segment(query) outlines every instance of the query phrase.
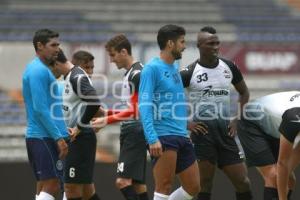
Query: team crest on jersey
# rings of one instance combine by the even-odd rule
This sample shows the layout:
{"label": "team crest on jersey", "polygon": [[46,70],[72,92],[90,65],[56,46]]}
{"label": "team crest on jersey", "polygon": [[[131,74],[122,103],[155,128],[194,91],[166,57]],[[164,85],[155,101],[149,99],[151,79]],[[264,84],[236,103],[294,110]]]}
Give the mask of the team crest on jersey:
{"label": "team crest on jersey", "polygon": [[56,166],[57,170],[61,171],[63,168],[63,162],[60,160],[59,159],[56,163]]}
{"label": "team crest on jersey", "polygon": [[223,72],[225,78],[231,78],[231,76],[229,70],[225,69]]}
{"label": "team crest on jersey", "polygon": [[164,76],[167,78],[171,77],[170,76],[169,72],[167,70],[165,73],[164,71]]}

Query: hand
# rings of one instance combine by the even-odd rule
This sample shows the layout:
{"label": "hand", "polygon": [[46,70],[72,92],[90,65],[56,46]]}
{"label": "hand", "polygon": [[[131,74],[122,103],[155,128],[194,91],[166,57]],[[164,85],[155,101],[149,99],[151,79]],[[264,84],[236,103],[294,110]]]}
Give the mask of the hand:
{"label": "hand", "polygon": [[162,154],[162,146],[159,140],[153,144],[151,144],[149,145],[150,155],[154,157],[160,157]]}
{"label": "hand", "polygon": [[73,128],[68,128],[68,130],[70,137],[71,142],[73,142],[76,138],[79,133],[80,133],[80,131],[77,126]]}
{"label": "hand", "polygon": [[68,152],[68,146],[64,139],[59,139],[57,142],[58,149],[59,153],[59,157],[60,159],[64,159],[66,156]]}
{"label": "hand", "polygon": [[189,130],[193,133],[197,134],[201,134],[205,135],[208,134],[208,127],[205,123],[201,122],[188,122],[188,130]]}
{"label": "hand", "polygon": [[107,125],[107,118],[103,117],[99,117],[101,118],[93,118],[92,121],[92,126],[94,129],[94,130],[96,134],[99,130]]}
{"label": "hand", "polygon": [[237,133],[237,119],[236,118],[230,122],[228,126],[228,130],[229,130],[228,134],[230,137],[234,137]]}

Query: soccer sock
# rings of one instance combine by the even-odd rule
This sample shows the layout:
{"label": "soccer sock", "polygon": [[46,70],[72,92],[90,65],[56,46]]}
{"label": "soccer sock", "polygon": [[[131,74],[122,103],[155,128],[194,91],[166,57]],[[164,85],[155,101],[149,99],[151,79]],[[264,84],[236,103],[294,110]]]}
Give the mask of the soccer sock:
{"label": "soccer sock", "polygon": [[193,196],[192,196],[185,191],[182,187],[180,187],[172,193],[171,194],[169,198],[169,200],[189,200],[193,199]]}
{"label": "soccer sock", "polygon": [[45,192],[41,191],[37,198],[37,200],[55,200],[55,198],[51,195]]}
{"label": "soccer sock", "polygon": [[148,194],[149,193],[146,192],[138,194],[139,200],[149,200],[148,195]]}
{"label": "soccer sock", "polygon": [[200,192],[199,194],[198,192],[197,200],[210,200],[211,198],[211,193]]}
{"label": "soccer sock", "polygon": [[236,199],[239,200],[252,200],[253,198],[251,191],[247,191],[247,192],[240,193],[236,192]]}
{"label": "soccer sock", "polygon": [[66,193],[64,191],[63,196],[63,200],[67,200]]}
{"label": "soccer sock", "polygon": [[291,196],[293,191],[291,190],[289,190],[287,198],[289,199],[287,200],[291,200]]}
{"label": "soccer sock", "polygon": [[100,200],[99,196],[95,193],[94,194],[89,200]]}
{"label": "soccer sock", "polygon": [[265,187],[264,190],[264,200],[269,200],[278,199],[278,192],[276,188]]}
{"label": "soccer sock", "polygon": [[36,193],[35,198],[35,200],[39,199],[38,198],[38,195]]}
{"label": "soccer sock", "polygon": [[169,196],[167,195],[155,192],[154,191],[154,196],[153,200],[168,200]]}
{"label": "soccer sock", "polygon": [[125,187],[120,189],[120,190],[125,198],[127,200],[138,200],[138,196],[135,191],[132,185]]}

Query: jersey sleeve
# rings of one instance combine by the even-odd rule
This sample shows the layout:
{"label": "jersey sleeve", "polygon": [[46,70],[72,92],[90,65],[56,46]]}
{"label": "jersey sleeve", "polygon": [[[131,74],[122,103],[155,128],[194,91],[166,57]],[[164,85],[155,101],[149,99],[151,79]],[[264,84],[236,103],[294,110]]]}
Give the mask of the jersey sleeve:
{"label": "jersey sleeve", "polygon": [[238,83],[243,80],[243,78],[242,74],[236,64],[230,61],[223,59],[221,60],[224,61],[229,67],[233,75],[233,79],[232,79],[231,83],[234,85]]}
{"label": "jersey sleeve", "polygon": [[50,74],[47,69],[40,69],[42,70],[37,70],[33,71],[30,75],[29,82],[30,91],[32,96],[33,108],[34,111],[40,121],[47,131],[48,134],[55,140],[57,140],[63,137],[61,133],[54,120],[52,119],[49,105],[48,100],[47,88],[49,88],[53,80],[54,82],[54,77],[51,77]]}
{"label": "jersey sleeve", "polygon": [[185,88],[188,87],[189,87],[192,76],[197,62],[195,62],[190,65],[186,67],[181,70],[180,69],[180,74],[182,79],[183,85]]}
{"label": "jersey sleeve", "polygon": [[132,72],[129,77],[130,86],[131,88],[130,87],[131,91],[131,94],[136,93],[138,93],[139,89],[140,79],[141,70],[136,70],[132,71]]}
{"label": "jersey sleeve", "polygon": [[115,114],[112,114],[107,117],[107,123],[109,124],[121,121],[128,119],[131,119],[132,117],[136,117],[138,114],[138,95],[139,94],[135,93],[131,96],[129,108],[125,110],[123,110],[119,112],[115,112]]}
{"label": "jersey sleeve", "polygon": [[146,139],[148,143],[149,144],[153,144],[158,141],[158,137],[156,131],[155,132],[153,121],[154,123],[154,115],[153,102],[154,88],[156,84],[155,71],[149,66],[145,66],[141,73],[141,77],[140,82],[138,99],[139,103],[139,112],[143,126]]}

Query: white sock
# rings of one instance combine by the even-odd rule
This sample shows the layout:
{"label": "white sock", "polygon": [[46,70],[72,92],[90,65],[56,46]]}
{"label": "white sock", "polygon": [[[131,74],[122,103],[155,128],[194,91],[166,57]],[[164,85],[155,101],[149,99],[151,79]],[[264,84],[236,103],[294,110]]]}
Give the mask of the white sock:
{"label": "white sock", "polygon": [[63,196],[63,200],[67,200],[66,193],[64,191]]}
{"label": "white sock", "polygon": [[167,195],[155,192],[154,191],[154,196],[153,200],[168,200],[169,198],[169,196]]}
{"label": "white sock", "polygon": [[180,188],[179,188],[172,193],[169,198],[169,200],[192,200],[193,198],[193,196],[192,196],[185,191],[181,186]]}
{"label": "white sock", "polygon": [[38,195],[36,194],[35,196],[35,200],[38,200]]}
{"label": "white sock", "polygon": [[35,200],[55,200],[55,198],[51,195],[47,193],[42,191],[43,192],[39,192],[41,193],[39,194],[37,199]]}

